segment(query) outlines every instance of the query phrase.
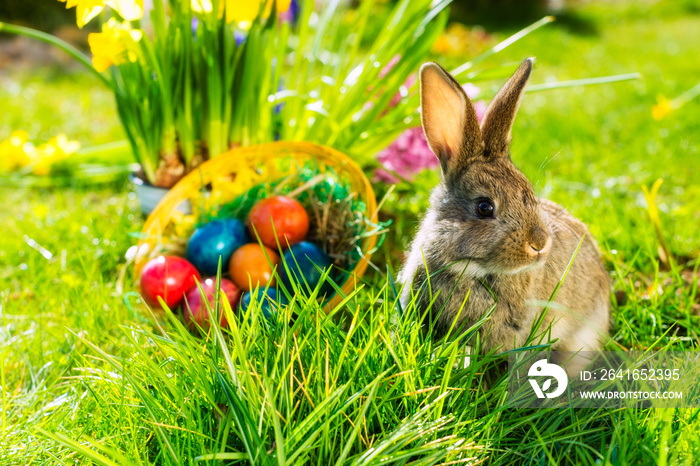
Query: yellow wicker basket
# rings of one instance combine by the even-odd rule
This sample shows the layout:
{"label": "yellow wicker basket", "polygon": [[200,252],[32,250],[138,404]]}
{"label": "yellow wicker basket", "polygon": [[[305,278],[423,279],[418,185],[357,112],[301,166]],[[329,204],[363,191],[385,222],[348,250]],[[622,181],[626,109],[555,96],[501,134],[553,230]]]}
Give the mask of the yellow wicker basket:
{"label": "yellow wicker basket", "polygon": [[[260,182],[273,181],[286,173],[278,168],[288,160],[290,169],[301,164],[313,162],[321,173],[329,169],[340,177],[349,181],[351,189],[365,205],[364,216],[373,223],[377,223],[377,207],[375,195],[370,182],[358,165],[345,155],[331,148],[304,142],[277,142],[233,149],[206,162],[180,180],[160,202],[149,216],[143,228],[134,264],[136,277],[140,276],[141,270],[151,256],[148,252],[158,251],[164,232],[170,230],[173,225],[174,219],[178,217],[177,207],[189,200],[195,207],[202,199],[203,188],[209,186],[215,191],[220,188],[224,189],[237,175],[253,173],[260,177]],[[363,275],[369,263],[371,253],[376,245],[377,239],[375,235],[369,235],[363,239],[361,246],[362,255],[342,287],[343,294],[347,295],[356,285],[357,279]],[[343,296],[337,293],[329,303],[329,309],[342,300]]]}

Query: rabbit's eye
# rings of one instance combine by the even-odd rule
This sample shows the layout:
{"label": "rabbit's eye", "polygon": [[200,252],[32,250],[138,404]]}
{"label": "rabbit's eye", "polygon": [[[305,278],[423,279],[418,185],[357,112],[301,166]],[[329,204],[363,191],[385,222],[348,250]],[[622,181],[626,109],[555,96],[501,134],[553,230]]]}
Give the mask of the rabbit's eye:
{"label": "rabbit's eye", "polygon": [[494,208],[493,204],[490,200],[486,199],[481,199],[477,201],[477,206],[476,211],[477,215],[481,218],[490,218],[494,216]]}

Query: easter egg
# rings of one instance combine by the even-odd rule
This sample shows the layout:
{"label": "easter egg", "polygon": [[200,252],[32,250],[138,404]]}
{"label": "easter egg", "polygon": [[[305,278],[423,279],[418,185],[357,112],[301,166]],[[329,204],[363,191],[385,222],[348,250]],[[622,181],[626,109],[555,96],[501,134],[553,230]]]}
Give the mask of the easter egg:
{"label": "easter egg", "polygon": [[255,238],[256,232],[262,243],[274,250],[278,250],[278,241],[281,248],[285,249],[290,245],[304,240],[309,229],[309,218],[307,212],[299,202],[293,199],[282,196],[274,196],[258,202],[250,211],[248,219],[248,225],[251,237]]}
{"label": "easter egg", "polygon": [[215,220],[196,229],[188,242],[187,251],[187,259],[199,270],[206,275],[216,275],[220,256],[222,263],[222,269],[224,270],[233,252],[248,241],[245,225],[238,219],[224,219],[222,220]]}
{"label": "easter egg", "polygon": [[236,285],[241,289],[245,291],[249,291],[258,287],[264,287],[268,285],[274,286],[273,268],[280,263],[280,259],[279,255],[269,248],[255,243],[249,243],[238,248],[231,257],[230,261],[229,270],[231,278]]}
{"label": "easter egg", "polygon": [[288,304],[287,300],[283,293],[274,288],[269,288],[267,289],[260,289],[244,293],[241,297],[240,304],[240,308],[243,313],[247,312],[254,298],[259,304],[264,317],[269,320],[273,320],[280,306]]}
{"label": "easter egg", "polygon": [[[199,287],[195,285],[186,293],[183,305],[183,316],[188,327],[195,328],[197,325],[206,331],[210,327],[210,317],[207,309],[203,302]],[[232,282],[228,279],[222,278],[220,284],[220,291],[219,300],[220,304],[219,311],[220,312],[219,321],[221,327],[227,327],[228,323],[225,316],[223,308],[224,295],[229,303],[232,309],[236,309],[240,298],[241,292],[239,288]],[[208,278],[201,282],[201,286],[213,311],[215,307],[216,285],[216,277]]]}
{"label": "easter egg", "polygon": [[162,298],[167,306],[172,309],[181,303],[185,293],[195,284],[195,280],[199,280],[200,274],[192,264],[183,258],[174,256],[161,256],[149,261],[142,270],[140,281],[141,293],[146,302],[154,306],[159,306],[158,297]]}
{"label": "easter egg", "polygon": [[331,265],[331,261],[319,246],[309,242],[305,241],[292,245],[288,250],[284,252],[283,257],[286,267],[280,267],[279,275],[281,283],[291,290],[291,286],[292,276],[300,284],[306,282],[311,290],[315,288],[322,276],[322,271]]}

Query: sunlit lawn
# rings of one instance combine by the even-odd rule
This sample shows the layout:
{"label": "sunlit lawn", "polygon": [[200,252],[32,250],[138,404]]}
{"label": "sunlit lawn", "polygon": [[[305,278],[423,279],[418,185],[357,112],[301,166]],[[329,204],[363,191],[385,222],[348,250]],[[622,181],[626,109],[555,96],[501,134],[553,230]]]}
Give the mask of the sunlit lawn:
{"label": "sunlit lawn", "polygon": [[[74,464],[81,457],[67,437],[121,463],[128,461],[170,464],[223,450],[243,451],[232,409],[221,413],[204,392],[212,390],[214,400],[224,404],[226,391],[216,384],[202,355],[226,362],[213,343],[200,350],[181,348],[187,340],[170,321],[163,324],[173,335],[173,342],[148,340],[154,336],[129,330],[131,326],[155,332],[151,317],[130,292],[136,290],[127,272],[124,296],[116,291],[126,249],[134,243],[143,220],[124,180],[108,186],[45,190],[0,188],[0,267],[2,424],[0,464]],[[700,178],[697,130],[700,100],[693,101],[657,123],[650,114],[659,94],[672,98],[700,82],[697,46],[700,41],[700,19],[677,8],[605,6],[592,5],[581,13],[599,32],[580,36],[556,22],[503,52],[496,60],[517,62],[528,55],[538,57],[532,83],[639,71],[643,78],[632,82],[527,94],[513,132],[513,160],[535,184],[536,192],[561,204],[587,223],[602,247],[617,290],[625,291],[626,301],[614,307],[611,350],[657,348],[698,349],[698,276],[691,277],[700,246]],[[324,429],[297,459],[322,464],[339,457],[362,464],[372,463],[361,455],[404,427],[412,433],[422,430],[404,421],[425,405],[431,422],[451,413],[455,418],[436,429],[442,437],[452,434],[472,442],[468,457],[501,463],[695,464],[700,456],[698,411],[604,410],[519,411],[503,409],[504,384],[479,385],[483,376],[472,370],[450,373],[445,360],[431,361],[430,342],[398,342],[393,351],[387,351],[388,332],[381,320],[393,311],[385,294],[386,275],[370,271],[368,285],[348,305],[364,319],[346,348],[343,335],[332,322],[315,319],[313,304],[304,304],[310,316],[298,324],[298,338],[312,341],[299,353],[299,369],[306,374],[308,394],[301,393],[280,376],[288,355],[278,349],[296,337],[278,332],[268,338],[284,343],[269,349],[259,328],[251,330],[250,366],[268,368],[266,382],[281,414],[282,427],[252,408],[269,405],[266,396],[250,386],[245,393],[268,461],[280,462],[279,440],[294,439],[294,429],[327,398],[338,397],[338,406],[365,388],[362,397],[331,422],[331,408],[317,413]],[[122,138],[111,96],[91,76],[40,69],[32,72],[0,70],[0,140],[16,129],[24,129],[43,140],[62,131],[88,145]],[[406,194],[394,194],[385,207],[395,218],[390,239],[375,257],[380,265],[385,256],[394,272],[437,174],[426,172]],[[658,242],[641,188],[664,178],[658,199],[664,236],[679,265],[669,272],[658,262]],[[166,361],[184,365],[178,354],[191,362],[191,369],[174,369],[178,385],[144,393],[150,384],[167,387]],[[415,438],[406,459],[433,463]],[[383,372],[397,380],[393,388],[373,382]],[[444,406],[436,406],[436,394],[445,392]]]}

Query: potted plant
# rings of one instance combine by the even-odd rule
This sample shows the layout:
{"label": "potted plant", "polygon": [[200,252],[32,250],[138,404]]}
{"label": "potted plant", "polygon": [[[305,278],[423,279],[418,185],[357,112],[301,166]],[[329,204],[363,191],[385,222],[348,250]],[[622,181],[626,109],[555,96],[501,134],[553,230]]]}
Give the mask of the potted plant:
{"label": "potted plant", "polygon": [[[342,151],[360,157],[376,152],[414,122],[416,103],[402,87],[408,76],[416,70],[445,26],[447,1],[401,0],[392,7],[384,5],[387,15],[386,27],[371,41],[366,26],[377,6],[373,0],[362,0],[356,9],[346,2],[336,0],[315,11],[313,0],[242,1],[218,0],[154,0],[150,9],[139,0],[67,1],[67,7],[76,6],[77,23],[80,28],[99,15],[102,20],[102,31],[88,35],[92,58],[57,38],[41,32],[7,24],[0,24],[3,31],[25,34],[53,43],[70,53],[99,77],[114,93],[118,114],[139,167],[140,184],[168,188],[204,161],[231,148],[278,140],[309,141],[330,145]],[[406,97],[392,102],[396,95]]]}

